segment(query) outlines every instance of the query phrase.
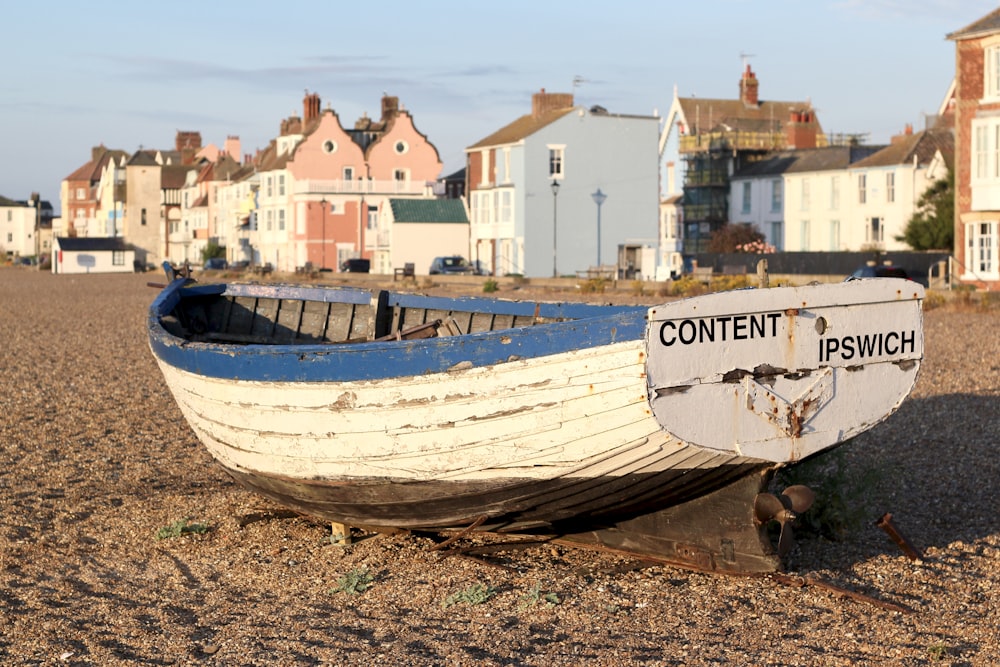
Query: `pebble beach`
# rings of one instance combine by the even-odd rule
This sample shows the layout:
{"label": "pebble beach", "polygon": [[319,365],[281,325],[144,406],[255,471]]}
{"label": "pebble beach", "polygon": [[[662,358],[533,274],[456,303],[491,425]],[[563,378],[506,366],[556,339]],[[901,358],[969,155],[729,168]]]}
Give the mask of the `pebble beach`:
{"label": "pebble beach", "polygon": [[[55,275],[23,267],[0,267],[0,665],[997,665],[1000,661],[1000,309],[951,299],[925,312],[926,353],[916,389],[895,415],[853,441],[779,478],[780,483],[807,483],[820,495],[780,578],[707,574],[554,543],[472,557],[437,550],[439,535],[355,532],[349,545],[332,544],[330,525],[294,513],[240,488],[216,465],[189,429],[165,385],[147,346],[145,316],[163,274]],[[912,559],[874,523],[887,513],[920,555]],[[502,538],[473,535],[462,544],[493,544]],[[526,291],[495,296],[543,299]],[[653,305],[657,296],[626,296]]]}

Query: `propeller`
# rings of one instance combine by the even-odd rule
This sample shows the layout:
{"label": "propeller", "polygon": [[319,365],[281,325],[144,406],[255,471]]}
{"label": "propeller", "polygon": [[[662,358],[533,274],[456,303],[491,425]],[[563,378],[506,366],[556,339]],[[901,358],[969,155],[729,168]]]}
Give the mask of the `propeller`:
{"label": "propeller", "polygon": [[758,523],[765,524],[771,521],[778,521],[781,527],[779,537],[777,551],[780,558],[790,551],[794,544],[794,539],[791,525],[799,514],[803,513],[811,507],[815,498],[815,493],[809,487],[802,485],[794,485],[785,489],[779,496],[769,493],[761,493],[756,496],[754,502],[754,517]]}

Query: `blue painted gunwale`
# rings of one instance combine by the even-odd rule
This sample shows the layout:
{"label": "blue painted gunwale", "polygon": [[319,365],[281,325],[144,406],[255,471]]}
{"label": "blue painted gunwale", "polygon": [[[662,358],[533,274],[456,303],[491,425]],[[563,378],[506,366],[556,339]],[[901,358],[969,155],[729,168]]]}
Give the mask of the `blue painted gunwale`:
{"label": "blue painted gunwale", "polygon": [[439,338],[347,344],[243,345],[192,342],[173,336],[161,326],[160,318],[170,313],[182,299],[203,295],[232,295],[369,304],[374,293],[356,288],[316,287],[292,285],[214,284],[185,286],[186,280],[180,277],[165,288],[151,304],[148,322],[150,347],[157,358],[178,369],[208,377],[247,381],[278,382],[341,382],[375,380],[443,373],[459,364],[480,367],[613,344],[645,339],[647,306],[602,306],[593,304],[524,302],[476,297],[453,298],[391,293],[389,306],[576,318],[570,321]]}

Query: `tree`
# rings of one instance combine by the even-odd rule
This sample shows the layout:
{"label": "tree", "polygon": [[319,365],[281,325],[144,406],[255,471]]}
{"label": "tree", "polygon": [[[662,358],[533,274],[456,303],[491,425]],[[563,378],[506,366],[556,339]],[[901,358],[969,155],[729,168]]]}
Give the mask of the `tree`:
{"label": "tree", "polygon": [[953,247],[954,233],[954,174],[950,169],[946,178],[938,180],[925,191],[918,200],[915,213],[906,224],[902,235],[896,236],[895,240],[907,243],[913,250],[949,250]]}
{"label": "tree", "polygon": [[220,246],[213,241],[209,241],[203,249],[201,253],[203,262],[205,262],[209,259],[220,257],[224,258],[226,255],[226,246]]}
{"label": "tree", "polygon": [[711,234],[708,251],[715,253],[727,253],[746,252],[759,253],[774,252],[774,248],[766,243],[766,237],[753,224],[727,224]]}

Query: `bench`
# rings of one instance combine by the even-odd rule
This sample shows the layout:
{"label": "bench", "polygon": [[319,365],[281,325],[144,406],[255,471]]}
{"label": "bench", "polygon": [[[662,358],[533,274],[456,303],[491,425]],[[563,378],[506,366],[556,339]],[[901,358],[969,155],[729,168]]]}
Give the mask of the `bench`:
{"label": "bench", "polygon": [[691,273],[694,278],[699,282],[707,285],[711,283],[714,271],[713,267],[694,267]]}
{"label": "bench", "polygon": [[403,267],[394,269],[394,282],[402,277],[403,280],[410,279],[415,279],[415,263],[405,263]]}

